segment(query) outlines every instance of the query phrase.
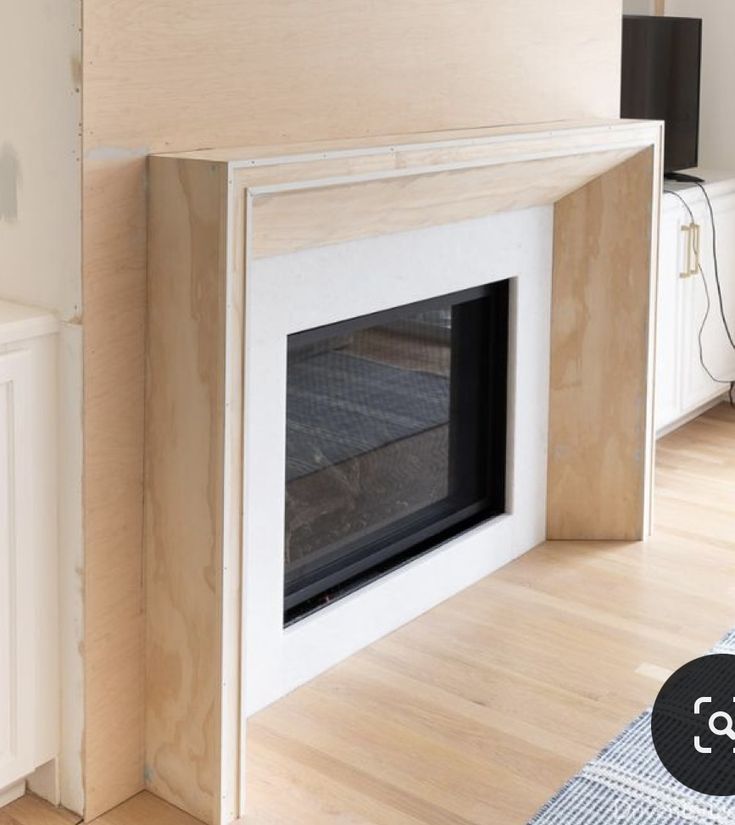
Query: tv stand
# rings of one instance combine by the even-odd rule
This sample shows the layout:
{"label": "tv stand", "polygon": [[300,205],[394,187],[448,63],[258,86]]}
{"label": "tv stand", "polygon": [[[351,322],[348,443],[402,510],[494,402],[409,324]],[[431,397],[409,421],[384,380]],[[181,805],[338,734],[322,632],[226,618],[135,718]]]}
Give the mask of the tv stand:
{"label": "tv stand", "polygon": [[701,184],[706,183],[704,179],[693,175],[677,172],[668,172],[664,174],[664,179],[676,182],[683,183]]}

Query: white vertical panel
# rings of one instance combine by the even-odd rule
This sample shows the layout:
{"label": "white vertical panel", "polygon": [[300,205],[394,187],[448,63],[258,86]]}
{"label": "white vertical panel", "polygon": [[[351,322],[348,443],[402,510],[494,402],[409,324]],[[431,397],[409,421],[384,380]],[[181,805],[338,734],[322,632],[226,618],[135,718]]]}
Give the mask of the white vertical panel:
{"label": "white vertical panel", "polygon": [[30,368],[29,352],[24,350],[0,355],[0,789],[22,778],[33,770],[34,733],[35,729],[33,710],[35,687],[34,646],[36,631],[33,591],[35,549],[29,539],[29,526],[33,517],[33,491],[29,483],[30,477],[28,419],[28,375]]}

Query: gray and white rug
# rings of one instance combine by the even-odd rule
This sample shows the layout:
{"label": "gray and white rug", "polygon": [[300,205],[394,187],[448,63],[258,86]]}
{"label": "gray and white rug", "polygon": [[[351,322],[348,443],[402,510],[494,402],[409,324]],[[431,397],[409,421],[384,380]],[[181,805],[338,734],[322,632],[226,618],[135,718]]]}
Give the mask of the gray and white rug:
{"label": "gray and white rug", "polygon": [[[735,825],[735,797],[714,797],[695,792],[682,785],[669,774],[656,755],[651,736],[651,710],[640,716],[574,777],[538,812],[528,825]],[[709,653],[735,654],[735,630],[731,630]]]}

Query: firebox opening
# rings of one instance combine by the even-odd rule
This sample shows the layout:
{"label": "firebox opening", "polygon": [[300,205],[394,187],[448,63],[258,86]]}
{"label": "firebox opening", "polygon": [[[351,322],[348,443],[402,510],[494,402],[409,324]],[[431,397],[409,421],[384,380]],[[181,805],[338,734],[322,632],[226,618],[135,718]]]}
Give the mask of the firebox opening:
{"label": "firebox opening", "polygon": [[284,622],[288,625],[383,575],[483,521],[504,513],[506,508],[506,460],[509,282],[505,280],[294,334],[288,336],[286,464]]}

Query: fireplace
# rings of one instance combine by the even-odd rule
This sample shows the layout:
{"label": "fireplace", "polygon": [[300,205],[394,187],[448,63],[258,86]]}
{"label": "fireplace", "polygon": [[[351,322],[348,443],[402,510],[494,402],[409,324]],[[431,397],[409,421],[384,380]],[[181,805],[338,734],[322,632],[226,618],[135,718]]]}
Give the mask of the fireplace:
{"label": "fireplace", "polygon": [[[245,814],[247,719],[264,707],[547,539],[639,540],[648,533],[653,442],[651,377],[656,224],[661,165],[662,124],[623,121],[475,130],[325,147],[201,152],[150,159],[146,476],[146,758],[148,787],[207,822],[224,825]],[[451,539],[430,519],[429,546],[416,536],[382,569],[372,553],[377,531],[400,532],[405,521],[446,500],[464,465],[479,523],[457,519]],[[365,538],[362,569],[320,585],[300,603],[286,603],[298,566],[323,575],[328,555]],[[322,409],[335,390],[335,369],[326,369],[327,382],[316,381],[314,362],[346,361],[347,402],[369,410],[359,446],[354,425]],[[374,419],[389,412],[388,374],[420,384],[422,407],[376,434]],[[492,334],[508,347],[505,361],[484,337],[489,325],[460,322],[463,307],[490,296],[507,311],[507,337],[497,323]],[[295,386],[316,396],[324,431],[300,457],[291,432],[302,414],[293,401]],[[478,422],[473,436],[489,445],[468,457],[452,439],[452,403],[468,402],[468,393],[451,391],[465,381],[475,394],[465,420]],[[469,351],[507,369],[507,381],[471,381],[461,374],[474,361],[457,355],[465,344],[460,328],[482,338]],[[410,472],[401,502],[380,498],[380,479]],[[310,516],[308,506],[329,502],[331,523]],[[370,400],[358,377],[369,370],[380,398]],[[437,462],[426,474],[404,460],[408,439],[414,461]],[[339,473],[349,494],[339,507],[331,490]],[[497,426],[503,388],[507,393],[505,432]],[[464,656],[472,656],[471,640],[450,639]],[[416,444],[444,438],[442,449],[421,451]],[[473,428],[454,425],[454,439],[464,438]],[[447,632],[439,621],[430,632]]]}
{"label": "fireplace", "polygon": [[248,715],[472,583],[541,541],[545,535],[549,360],[553,211],[542,206],[256,259],[248,269],[244,342],[243,425],[243,643]]}
{"label": "fireplace", "polygon": [[287,624],[347,594],[477,524],[505,512],[508,325],[508,280],[502,281],[292,334],[288,337],[284,565],[284,619]]}

